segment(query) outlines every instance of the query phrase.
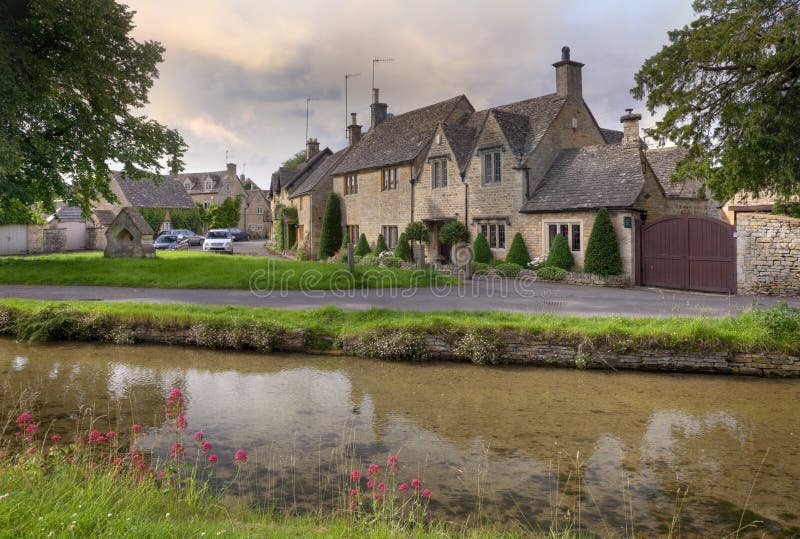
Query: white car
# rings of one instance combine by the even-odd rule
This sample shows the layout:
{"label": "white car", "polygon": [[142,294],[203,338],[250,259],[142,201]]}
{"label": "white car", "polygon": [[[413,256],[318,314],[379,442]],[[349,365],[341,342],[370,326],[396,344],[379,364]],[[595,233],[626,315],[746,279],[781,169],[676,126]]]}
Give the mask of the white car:
{"label": "white car", "polygon": [[211,251],[222,252],[230,254],[233,254],[233,239],[229,230],[225,229],[211,229],[206,235],[203,244],[203,251],[207,252]]}

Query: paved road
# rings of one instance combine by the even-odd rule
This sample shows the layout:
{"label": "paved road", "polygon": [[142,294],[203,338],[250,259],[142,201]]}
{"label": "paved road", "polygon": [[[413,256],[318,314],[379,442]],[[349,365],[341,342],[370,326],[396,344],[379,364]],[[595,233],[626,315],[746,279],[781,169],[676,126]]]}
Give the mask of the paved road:
{"label": "paved road", "polygon": [[[778,298],[731,296],[643,288],[619,289],[546,283],[529,283],[523,287],[519,281],[497,280],[437,289],[424,288],[400,290],[360,290],[337,293],[317,291],[309,292],[290,291],[259,294],[244,290],[200,290],[73,286],[0,285],[0,297],[9,297],[51,300],[134,301],[160,303],[190,303],[214,305],[258,306],[293,309],[308,309],[332,304],[348,310],[363,310],[374,307],[402,310],[434,311],[439,310],[487,310],[563,314],[579,316],[613,315],[630,316],[721,316],[735,313],[756,306],[768,307],[776,303]],[[800,298],[788,299],[788,303],[800,308]]]}

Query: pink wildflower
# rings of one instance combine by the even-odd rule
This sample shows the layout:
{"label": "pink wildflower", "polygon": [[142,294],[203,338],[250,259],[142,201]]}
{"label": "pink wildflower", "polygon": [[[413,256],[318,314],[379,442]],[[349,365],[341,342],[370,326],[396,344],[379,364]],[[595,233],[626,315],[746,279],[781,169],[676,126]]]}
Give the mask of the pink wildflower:
{"label": "pink wildflower", "polygon": [[34,422],[34,417],[28,413],[22,413],[17,417],[16,422],[19,427],[23,428],[30,423]]}
{"label": "pink wildflower", "polygon": [[422,492],[422,496],[426,498],[429,498],[431,494],[431,491],[428,489],[424,489]]}
{"label": "pink wildflower", "polygon": [[162,470],[158,474],[158,478],[162,479],[166,476],[166,472]]}
{"label": "pink wildflower", "polygon": [[351,502],[350,505],[350,509],[352,510],[356,509],[356,504],[355,502]]}
{"label": "pink wildflower", "polygon": [[116,432],[114,431],[109,431],[105,434],[105,438],[110,441],[112,439],[116,437]]}
{"label": "pink wildflower", "polygon": [[236,451],[234,460],[236,464],[242,464],[246,462],[247,462],[248,456],[246,451],[242,449]]}
{"label": "pink wildflower", "polygon": [[354,497],[358,496],[358,490],[356,489],[351,489],[350,494],[353,498]]}
{"label": "pink wildflower", "polygon": [[377,486],[377,489],[380,491],[384,491],[386,488],[386,486],[384,482],[379,482]]}
{"label": "pink wildflower", "polygon": [[26,434],[32,434],[38,431],[39,427],[39,425],[34,423],[31,423],[26,425],[24,430]]}
{"label": "pink wildflower", "polygon": [[413,479],[411,482],[411,486],[416,489],[419,490],[421,489],[422,485],[422,483],[417,479]]}
{"label": "pink wildflower", "polygon": [[98,438],[102,436],[100,432],[96,430],[92,430],[89,434],[88,438],[88,442],[91,443],[96,443],[98,442]]}
{"label": "pink wildflower", "polygon": [[25,439],[27,442],[31,442],[33,441],[33,437],[30,435],[29,435],[25,437]]}
{"label": "pink wildflower", "polygon": [[185,453],[185,450],[183,446],[180,442],[175,442],[177,443],[174,443],[171,449],[170,454],[171,458],[175,458]]}
{"label": "pink wildflower", "polygon": [[367,483],[367,487],[368,489],[372,489],[373,488],[375,484],[374,480],[370,479]]}
{"label": "pink wildflower", "polygon": [[210,464],[214,464],[218,462],[218,457],[216,454],[212,454],[208,457],[208,461]]}
{"label": "pink wildflower", "polygon": [[373,497],[376,500],[380,500],[381,496],[381,494],[379,493],[375,493]]}
{"label": "pink wildflower", "polygon": [[377,475],[379,472],[380,467],[376,464],[370,464],[368,468],[367,474],[368,476]]}
{"label": "pink wildflower", "polygon": [[36,450],[36,448],[33,448],[33,447],[28,450],[28,454],[32,455],[35,454]]}
{"label": "pink wildflower", "polygon": [[176,428],[180,430],[184,430],[188,427],[188,423],[185,417],[186,416],[180,415],[176,420]]}
{"label": "pink wildflower", "polygon": [[56,435],[51,436],[50,440],[52,443],[56,443],[62,440],[62,438],[61,436],[56,434]]}
{"label": "pink wildflower", "polygon": [[387,465],[387,466],[392,474],[398,471],[399,467],[399,463],[397,455],[393,455],[388,458]]}
{"label": "pink wildflower", "polygon": [[351,472],[350,476],[351,478],[354,482],[358,482],[360,479],[361,475],[358,469],[353,469]]}
{"label": "pink wildflower", "polygon": [[398,488],[399,488],[400,492],[405,494],[408,490],[409,488],[407,484],[405,483],[401,483],[403,484],[400,484]]}
{"label": "pink wildflower", "polygon": [[142,428],[142,426],[141,425],[137,423],[138,424],[133,424],[130,428],[131,435],[132,434],[137,434],[141,432]]}
{"label": "pink wildflower", "polygon": [[177,400],[182,399],[183,396],[181,390],[177,388],[174,388],[169,394],[169,398],[172,399]]}
{"label": "pink wildflower", "polygon": [[212,446],[212,445],[210,442],[206,441],[204,441],[201,447],[203,452],[207,453],[211,450]]}
{"label": "pink wildflower", "polygon": [[203,441],[204,437],[204,433],[201,431],[197,431],[194,435],[194,439],[198,442],[199,442]]}
{"label": "pink wildflower", "polygon": [[102,443],[106,441],[106,437],[104,435],[100,435],[96,437],[96,442],[98,443]]}

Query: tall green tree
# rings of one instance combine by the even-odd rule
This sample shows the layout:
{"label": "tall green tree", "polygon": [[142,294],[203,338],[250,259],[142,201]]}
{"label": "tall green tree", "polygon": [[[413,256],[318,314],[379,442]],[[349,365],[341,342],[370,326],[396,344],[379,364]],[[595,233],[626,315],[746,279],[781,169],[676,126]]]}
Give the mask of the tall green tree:
{"label": "tall green tree", "polygon": [[405,230],[406,237],[411,244],[412,259],[414,255],[414,241],[423,242],[428,241],[428,234],[427,227],[421,221],[415,221],[408,224]]}
{"label": "tall green tree", "polygon": [[589,273],[606,276],[611,275],[619,275],[622,271],[621,257],[618,239],[608,212],[604,207],[598,210],[586,250],[584,266],[585,271]]}
{"label": "tall green tree", "polygon": [[718,200],[726,200],[739,192],[758,193],[773,192],[782,198],[800,194],[800,161],[797,157],[800,143],[800,4],[797,0],[696,0],[693,5],[697,18],[686,27],[668,32],[670,44],[645,61],[635,77],[636,85],[630,92],[638,99],[646,98],[647,107],[652,113],[665,108],[664,117],[647,133],[659,141],[672,141],[689,149],[688,156],[679,164],[675,180],[697,178],[703,182]]}
{"label": "tall green tree", "polygon": [[411,261],[412,257],[411,248],[405,232],[402,232],[399,237],[397,245],[394,252],[394,256],[404,261]]}
{"label": "tall green tree", "polygon": [[460,221],[450,221],[439,229],[439,241],[445,245],[453,245],[461,243],[468,243],[470,239],[470,233],[466,226]]}
{"label": "tall green tree", "polygon": [[486,264],[490,263],[493,257],[488,241],[483,233],[478,233],[473,244],[473,262],[482,263]]}
{"label": "tall green tree", "polygon": [[116,199],[109,187],[109,161],[119,163],[129,177],[149,177],[157,181],[164,166],[174,173],[181,169],[185,143],[178,133],[142,115],[139,111],[147,102],[148,93],[158,73],[157,66],[163,59],[164,48],[156,41],[137,42],[130,34],[133,28],[133,10],[112,0],[7,0],[0,3],[0,179],[0,200],[13,199],[28,205],[39,201],[47,211],[53,211],[53,200],[61,198],[87,212],[100,195],[110,200]]}
{"label": "tall green tree", "polygon": [[241,205],[242,195],[235,197],[227,198],[222,204],[211,206],[208,211],[209,217],[209,223],[212,228],[227,228],[236,227],[241,217]]}
{"label": "tall green tree", "polygon": [[389,250],[387,246],[383,235],[379,234],[377,238],[375,247],[372,254],[378,255]]}
{"label": "tall green tree", "polygon": [[327,259],[335,254],[337,250],[341,247],[343,239],[343,234],[341,220],[341,208],[339,196],[335,193],[331,192],[328,196],[324,212],[320,235],[318,251],[318,257],[322,260]]}
{"label": "tall green tree", "polygon": [[281,167],[292,169],[296,168],[306,161],[306,150],[304,149],[299,151],[290,158],[285,161],[281,164]]}

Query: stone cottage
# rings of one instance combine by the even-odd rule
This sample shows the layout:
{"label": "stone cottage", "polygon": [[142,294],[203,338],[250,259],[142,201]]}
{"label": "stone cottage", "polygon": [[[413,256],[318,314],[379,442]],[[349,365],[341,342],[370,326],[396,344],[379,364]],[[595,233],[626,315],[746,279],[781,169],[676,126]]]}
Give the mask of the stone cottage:
{"label": "stone cottage", "polygon": [[600,128],[582,96],[582,64],[571,60],[569,48],[563,48],[561,60],[555,63],[556,89],[554,93],[477,112],[464,95],[391,117],[374,89],[370,130],[356,141],[332,172],[332,188],[343,200],[343,227],[353,241],[363,232],[372,244],[381,233],[391,249],[409,221],[422,221],[428,228],[427,258],[447,262],[450,250],[438,242],[438,230],[447,222],[460,219],[473,235],[483,231],[496,257],[504,257],[514,234],[520,232],[532,257],[545,257],[556,234],[565,235],[580,267],[598,208],[608,208],[621,243],[625,274],[634,276],[636,223],[652,221],[671,213],[706,215],[719,211],[702,196],[697,186],[671,184],[670,178],[681,152],[671,149],[646,149],[639,137],[639,115],[630,111],[621,117],[622,131]]}

